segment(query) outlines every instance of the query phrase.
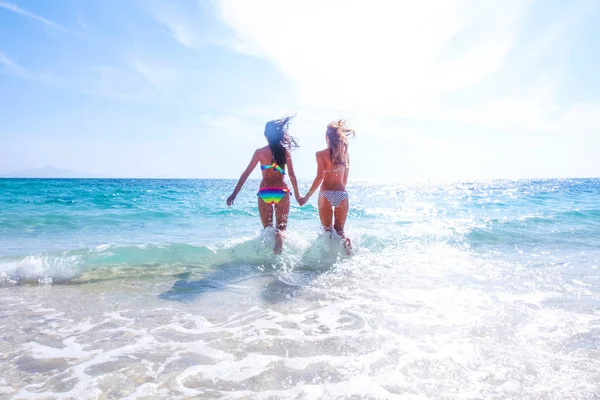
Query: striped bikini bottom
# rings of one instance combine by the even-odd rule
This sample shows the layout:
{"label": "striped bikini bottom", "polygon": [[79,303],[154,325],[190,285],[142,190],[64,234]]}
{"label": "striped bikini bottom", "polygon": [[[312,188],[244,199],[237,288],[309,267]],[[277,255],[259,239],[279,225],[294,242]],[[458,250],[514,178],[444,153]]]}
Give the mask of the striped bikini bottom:
{"label": "striped bikini bottom", "polygon": [[278,204],[282,200],[284,196],[290,193],[290,190],[286,188],[261,188],[257,194],[265,203],[270,204]]}
{"label": "striped bikini bottom", "polygon": [[348,198],[348,195],[346,191],[335,191],[323,190],[321,191],[320,191],[319,195],[327,199],[331,205],[331,206],[336,207],[340,206],[342,202]]}

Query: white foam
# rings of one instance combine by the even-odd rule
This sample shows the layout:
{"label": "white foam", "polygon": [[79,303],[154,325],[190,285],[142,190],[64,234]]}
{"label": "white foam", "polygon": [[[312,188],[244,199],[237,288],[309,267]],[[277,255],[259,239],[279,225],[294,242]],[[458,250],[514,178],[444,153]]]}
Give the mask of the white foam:
{"label": "white foam", "polygon": [[7,379],[0,377],[0,394],[9,394],[14,392],[16,390],[15,389],[8,385]]}
{"label": "white foam", "polygon": [[102,244],[97,246],[96,246],[94,250],[97,252],[104,252],[108,250],[114,246],[111,244]]}
{"label": "white foam", "polygon": [[[132,384],[121,392],[109,394],[129,399],[148,398],[222,397],[231,399],[254,398],[341,398],[350,396],[380,398],[545,398],[550,392],[564,398],[570,391],[582,397],[596,389],[600,361],[592,355],[599,314],[593,309],[570,308],[562,299],[574,300],[579,293],[555,280],[561,276],[536,274],[527,266],[481,258],[468,249],[439,242],[402,241],[377,251],[363,250],[351,258],[338,257],[331,241],[315,233],[301,240],[291,239],[299,251],[283,261],[283,269],[248,268],[248,275],[234,276],[233,282],[243,282],[244,291],[232,290],[225,277],[219,290],[194,292],[191,286],[188,303],[156,299],[161,292],[168,290],[177,277],[146,278],[133,290],[117,285],[75,285],[58,288],[30,288],[28,302],[12,301],[8,308],[24,312],[18,319],[28,340],[25,346],[15,345],[14,357],[33,357],[43,363],[57,358],[69,360],[64,370],[43,372],[44,381],[25,385],[13,376],[0,387],[16,387],[16,398],[95,398],[108,395],[102,382],[123,379]],[[233,246],[239,257],[265,257],[264,247],[259,241]],[[47,386],[51,380],[76,379],[68,392],[54,393]],[[335,254],[332,264],[306,267],[301,262],[324,262],[312,253]],[[307,280],[291,279],[306,271]],[[270,301],[269,290],[275,291],[277,301]],[[282,283],[279,277],[290,278],[293,285]],[[75,303],[95,304],[91,307],[78,307]],[[598,296],[588,299],[593,306]],[[10,371],[19,371],[10,363]]]}
{"label": "white foam", "polygon": [[37,359],[54,359],[58,358],[79,359],[83,359],[95,354],[101,353],[101,350],[91,351],[85,351],[82,346],[77,343],[75,338],[68,338],[63,341],[65,348],[57,348],[45,346],[35,342],[31,342],[25,343],[23,347],[31,352],[32,356]]}
{"label": "white foam", "polygon": [[32,255],[17,259],[8,259],[0,260],[0,283],[15,283],[21,281],[36,281],[40,283],[51,283],[55,280],[67,280],[76,277],[80,272],[79,270],[82,260],[81,256],[60,254],[56,255],[44,254],[39,255]]}

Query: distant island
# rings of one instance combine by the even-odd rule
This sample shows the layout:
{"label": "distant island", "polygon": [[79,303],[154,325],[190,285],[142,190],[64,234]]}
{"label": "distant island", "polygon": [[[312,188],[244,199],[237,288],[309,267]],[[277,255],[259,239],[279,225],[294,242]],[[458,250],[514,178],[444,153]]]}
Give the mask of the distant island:
{"label": "distant island", "polygon": [[15,172],[3,175],[0,175],[0,177],[5,178],[100,178],[100,176],[84,173],[72,171],[49,166],[43,168],[26,170]]}

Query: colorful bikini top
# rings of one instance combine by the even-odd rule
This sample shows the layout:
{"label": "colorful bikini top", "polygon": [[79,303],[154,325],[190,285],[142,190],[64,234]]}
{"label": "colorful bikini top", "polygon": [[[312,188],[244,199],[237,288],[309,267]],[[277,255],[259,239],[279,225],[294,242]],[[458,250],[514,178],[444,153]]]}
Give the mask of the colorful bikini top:
{"label": "colorful bikini top", "polygon": [[274,169],[284,175],[285,175],[285,171],[275,162],[274,162],[270,165],[261,165],[261,170],[265,170],[273,168]]}

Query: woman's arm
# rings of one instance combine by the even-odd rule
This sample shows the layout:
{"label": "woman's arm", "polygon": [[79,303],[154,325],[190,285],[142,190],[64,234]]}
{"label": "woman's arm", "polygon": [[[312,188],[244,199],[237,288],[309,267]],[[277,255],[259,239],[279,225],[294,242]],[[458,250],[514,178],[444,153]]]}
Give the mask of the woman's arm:
{"label": "woman's arm", "polygon": [[286,152],[286,163],[288,167],[288,170],[290,181],[291,182],[295,197],[297,202],[300,203],[300,194],[298,188],[297,180],[294,169],[292,159],[290,152]]}
{"label": "woman's arm", "polygon": [[316,153],[317,167],[317,174],[313,183],[310,189],[306,195],[303,199],[303,203],[306,203],[317,189],[318,189],[321,184],[323,180],[323,177],[324,165],[321,158],[318,153]]}
{"label": "woman's arm", "polygon": [[233,192],[227,200],[227,205],[230,206],[232,205],[237,195],[243,186],[248,177],[252,172],[256,166],[259,160],[258,150],[254,153],[250,162],[245,170],[242,174]]}

